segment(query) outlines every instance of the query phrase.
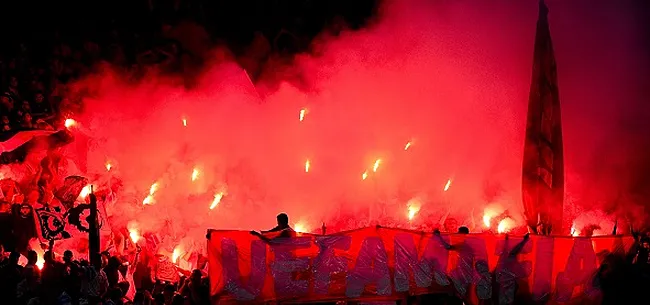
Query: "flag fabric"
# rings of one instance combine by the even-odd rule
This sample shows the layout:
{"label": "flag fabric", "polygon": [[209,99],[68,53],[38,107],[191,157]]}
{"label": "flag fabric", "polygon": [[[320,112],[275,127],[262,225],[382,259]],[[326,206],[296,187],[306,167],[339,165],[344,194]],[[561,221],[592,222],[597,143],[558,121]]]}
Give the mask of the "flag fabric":
{"label": "flag fabric", "polygon": [[83,188],[88,184],[88,179],[84,177],[78,176],[70,176],[65,178],[63,184],[57,189],[55,193],[55,197],[67,208],[65,209],[70,209],[74,207],[75,200],[79,197]]}
{"label": "flag fabric", "polygon": [[[551,229],[556,233],[563,233],[562,217],[564,194],[564,168],[560,102],[558,88],[556,65],[549,27],[548,18],[548,9],[543,0],[541,0],[535,40],[533,66],[527,118],[525,143],[523,160],[522,191],[525,213],[529,227],[537,229],[538,233],[549,234]],[[540,227],[545,232],[539,232]]]}
{"label": "flag fabric", "polygon": [[70,131],[64,129],[56,132],[42,130],[30,131],[24,131],[18,132],[12,135],[3,135],[1,144],[2,152],[0,155],[0,164],[8,164],[16,162],[23,162],[28,154],[35,151],[46,150],[63,146],[73,142],[74,137]]}

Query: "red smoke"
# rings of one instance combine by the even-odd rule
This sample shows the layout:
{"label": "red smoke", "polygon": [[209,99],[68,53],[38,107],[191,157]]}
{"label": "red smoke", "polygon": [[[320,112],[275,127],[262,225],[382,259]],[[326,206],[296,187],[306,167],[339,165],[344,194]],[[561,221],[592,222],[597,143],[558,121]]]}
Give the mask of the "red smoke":
{"label": "red smoke", "polygon": [[[106,67],[98,74],[80,81],[75,87],[90,88],[91,95],[84,99],[86,113],[75,118],[90,137],[88,171],[122,178],[124,186],[114,207],[108,207],[114,225],[125,227],[134,220],[141,231],[159,232],[172,240],[170,244],[197,242],[201,245],[207,228],[262,229],[274,226],[276,213],[287,212],[291,222],[313,231],[343,215],[353,214],[358,222],[337,225],[327,232],[367,225],[369,212],[373,219],[387,225],[433,226],[450,217],[476,231],[483,230],[484,208],[494,206],[507,211],[517,223],[522,224],[520,184],[524,126],[532,62],[532,52],[537,9],[536,1],[469,7],[465,4],[395,1],[384,6],[375,25],[357,32],[345,32],[339,37],[322,37],[314,45],[314,55],[298,55],[289,71],[299,71],[311,88],[302,91],[285,82],[273,93],[258,94],[244,71],[233,62],[214,60],[190,90],[179,81],[151,74],[140,83],[131,83],[128,77]],[[607,140],[593,131],[615,132],[618,128],[604,124],[601,116],[582,117],[582,99],[598,100],[598,87],[579,85],[586,76],[575,71],[585,68],[571,62],[572,53],[588,47],[569,44],[571,23],[556,19],[567,6],[549,0],[551,32],[555,40],[566,138],[568,210],[577,211],[588,210],[601,203],[580,201],[593,193],[583,185],[593,181],[593,171],[584,169],[593,159],[596,143]],[[152,204],[142,205],[153,183],[159,184]],[[601,78],[612,72],[591,70],[590,78]],[[214,209],[209,209],[219,193],[223,196]],[[592,189],[609,190],[608,181]],[[196,168],[200,172],[194,182],[191,173]],[[376,172],[372,169],[377,159],[381,160]],[[589,43],[597,44],[600,36]]]}

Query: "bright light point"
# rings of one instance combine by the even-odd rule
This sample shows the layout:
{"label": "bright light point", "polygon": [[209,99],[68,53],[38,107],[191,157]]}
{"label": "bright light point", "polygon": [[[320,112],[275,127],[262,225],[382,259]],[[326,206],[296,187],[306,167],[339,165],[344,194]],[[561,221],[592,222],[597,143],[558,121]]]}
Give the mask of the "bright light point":
{"label": "bright light point", "polygon": [[153,204],[155,201],[152,195],[148,195],[143,201],[143,205],[146,205]]}
{"label": "bright light point", "polygon": [[305,162],[304,169],[306,173],[308,173],[310,169],[310,160],[306,160]]}
{"label": "bright light point", "polygon": [[157,191],[158,187],[158,183],[156,182],[152,184],[149,191],[149,195],[152,195]]}
{"label": "bright light point", "polygon": [[367,180],[365,179],[369,176],[368,175],[367,171],[363,173],[362,176],[362,180]]}
{"label": "bright light point", "polygon": [[498,233],[503,234],[503,233],[507,233],[516,226],[516,223],[510,218],[505,218],[499,222],[497,229]]}
{"label": "bright light point", "polygon": [[44,265],[44,260],[43,255],[40,255],[39,253],[37,260],[36,265],[39,270],[43,270],[42,269]]}
{"label": "bright light point", "polygon": [[133,243],[137,243],[140,238],[139,234],[138,234],[137,230],[133,230],[129,232],[130,239],[131,239]]}
{"label": "bright light point", "polygon": [[105,166],[107,171],[110,171],[112,167],[111,163],[106,163],[106,164]]}
{"label": "bright light point", "polygon": [[186,127],[187,125],[187,119],[183,118],[182,121],[183,126]]}
{"label": "bright light point", "polygon": [[408,217],[409,221],[413,220],[413,219],[415,216],[419,211],[420,207],[418,206],[409,206],[408,209]]}
{"label": "bright light point", "polygon": [[214,198],[210,206],[210,210],[212,210],[217,207],[223,197],[223,193],[218,193],[214,195]]}
{"label": "bright light point", "polygon": [[76,121],[73,119],[66,119],[64,123],[64,125],[67,129],[68,128],[72,127],[76,125]]}
{"label": "bright light point", "polygon": [[373,168],[373,172],[377,172],[378,169],[380,164],[381,164],[381,159],[377,159],[374,163]]}
{"label": "bright light point", "polygon": [[300,110],[299,116],[299,120],[300,122],[304,121],[305,117],[307,113],[307,109],[305,108],[304,108]]}
{"label": "bright light point", "polygon": [[406,151],[411,147],[412,143],[413,142],[408,141],[410,142],[407,142],[404,148],[405,152]]}
{"label": "bright light point", "polygon": [[194,168],[192,172],[191,179],[192,181],[196,181],[198,179],[199,175],[199,170],[196,168]]}
{"label": "bright light point", "polygon": [[452,182],[451,178],[450,180],[449,178],[444,188],[445,193],[447,191],[448,191]]}

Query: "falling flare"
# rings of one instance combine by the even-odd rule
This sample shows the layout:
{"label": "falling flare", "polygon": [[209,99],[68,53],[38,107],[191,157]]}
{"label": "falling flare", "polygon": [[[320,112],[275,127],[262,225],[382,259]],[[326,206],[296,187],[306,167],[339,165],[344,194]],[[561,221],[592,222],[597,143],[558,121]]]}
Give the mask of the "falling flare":
{"label": "falling flare", "polygon": [[155,200],[153,196],[158,189],[158,182],[155,182],[151,185],[148,196],[143,200],[143,205],[146,205],[155,203]]}
{"label": "falling flare", "polygon": [[111,163],[107,162],[105,166],[107,171],[110,171],[112,167]]}
{"label": "falling flare", "polygon": [[74,126],[78,123],[73,119],[66,119],[64,123],[64,126],[67,128],[69,128]]}
{"label": "falling flare", "polygon": [[221,192],[214,195],[214,198],[210,206],[210,210],[213,210],[220,202],[223,197],[223,193]]}
{"label": "falling flare", "polygon": [[187,127],[187,119],[185,118],[183,118],[182,121],[183,126],[186,127]]}
{"label": "falling flare", "polygon": [[299,116],[299,120],[300,122],[304,121],[304,119],[307,113],[307,109],[306,108],[302,108],[300,111]]}
{"label": "falling flare", "polygon": [[196,181],[198,179],[199,175],[199,170],[196,168],[194,168],[192,172],[191,180],[194,181]]}
{"label": "falling flare", "polygon": [[378,169],[380,164],[381,164],[381,159],[377,159],[374,163],[373,168],[373,172],[377,172]]}
{"label": "falling flare", "polygon": [[445,193],[447,191],[448,191],[452,182],[451,178],[450,180],[449,178],[444,188]]}
{"label": "falling flare", "polygon": [[366,180],[366,179],[368,176],[368,174],[366,170],[362,175],[362,180]]}
{"label": "falling flare", "polygon": [[410,147],[412,144],[412,142],[410,141],[408,142],[407,142],[404,148],[405,151],[407,151]]}
{"label": "falling flare", "polygon": [[310,169],[310,160],[306,160],[304,167],[305,168],[305,172],[308,173]]}

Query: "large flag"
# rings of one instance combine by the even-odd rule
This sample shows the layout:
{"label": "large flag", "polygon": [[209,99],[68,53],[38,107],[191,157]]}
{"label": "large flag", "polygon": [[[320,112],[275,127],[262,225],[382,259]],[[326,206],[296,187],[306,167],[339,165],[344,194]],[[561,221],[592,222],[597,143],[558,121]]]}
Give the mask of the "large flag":
{"label": "large flag", "polygon": [[29,131],[21,131],[14,134],[3,135],[0,138],[0,147],[2,150],[0,156],[0,164],[8,164],[16,162],[23,162],[29,153],[41,150],[46,150],[63,146],[73,142],[74,137],[70,131],[64,129],[56,132],[52,131],[39,130]]}
{"label": "large flag", "polygon": [[549,234],[551,228],[555,234],[563,232],[562,220],[564,191],[564,178],[563,147],[561,121],[561,113],[557,81],[556,64],[552,44],[547,16],[549,11],[543,0],[541,0],[535,40],[533,70],[528,109],[523,165],[522,186],[523,203],[528,224],[531,228],[543,229],[540,233]]}

